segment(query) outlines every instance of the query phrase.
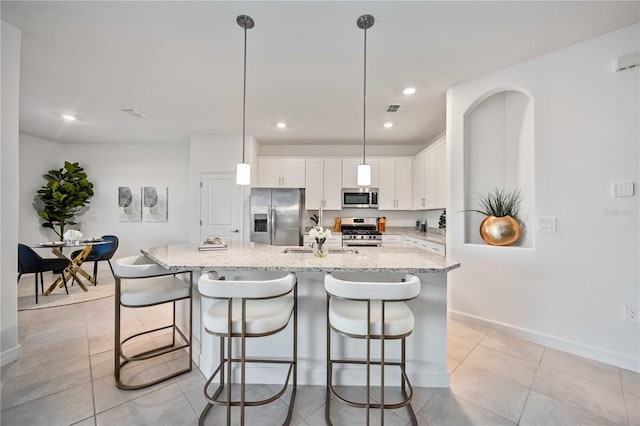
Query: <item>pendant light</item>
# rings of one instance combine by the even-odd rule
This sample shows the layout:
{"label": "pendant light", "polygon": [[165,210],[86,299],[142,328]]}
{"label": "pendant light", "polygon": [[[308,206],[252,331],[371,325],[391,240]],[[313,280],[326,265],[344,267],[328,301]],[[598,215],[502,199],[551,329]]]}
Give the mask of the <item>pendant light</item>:
{"label": "pendant light", "polygon": [[245,129],[246,117],[246,73],[247,39],[247,29],[250,29],[254,27],[254,21],[249,15],[239,15],[236,20],[239,26],[244,29],[244,57],[243,80],[243,104],[242,127],[242,163],[237,164],[237,174],[236,181],[238,185],[250,185],[251,177],[250,164],[245,162],[245,137],[246,133]]}
{"label": "pendant light", "polygon": [[366,163],[366,94],[367,80],[366,78],[367,30],[373,26],[374,22],[374,17],[371,15],[361,15],[357,21],[357,25],[359,28],[364,30],[364,67],[363,114],[363,155],[362,164],[358,165],[357,176],[357,182],[359,186],[367,186],[371,185],[371,166]]}

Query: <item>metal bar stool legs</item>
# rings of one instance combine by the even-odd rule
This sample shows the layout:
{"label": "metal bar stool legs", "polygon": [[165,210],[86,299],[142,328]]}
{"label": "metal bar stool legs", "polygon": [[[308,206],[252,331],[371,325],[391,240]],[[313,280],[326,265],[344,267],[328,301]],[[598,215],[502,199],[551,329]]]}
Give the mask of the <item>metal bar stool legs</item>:
{"label": "metal bar stool legs", "polygon": [[[191,337],[193,324],[192,309],[192,271],[168,271],[142,257],[135,256],[130,258],[118,259],[116,263],[115,323],[114,370],[116,385],[119,389],[130,390],[145,388],[185,373],[192,370],[192,341]],[[122,369],[127,365],[165,355],[169,353],[182,350],[188,348],[188,358],[187,367],[175,372],[141,383],[129,383],[122,379]],[[154,306],[168,303],[172,303],[172,320],[171,324],[133,334],[122,341],[121,337],[122,317],[122,307],[139,308]],[[128,342],[134,343],[137,338],[171,328],[171,342],[159,347],[130,354],[125,352],[124,345]],[[179,327],[176,320],[176,302],[189,299],[188,309],[189,321],[188,335]],[[178,274],[188,274],[188,282],[177,277]],[[122,279],[132,282],[123,287]],[[176,333],[182,342],[178,343]]]}
{"label": "metal bar stool legs", "polygon": [[[285,393],[290,382],[292,387],[287,415],[283,424],[287,426],[291,422],[297,386],[297,286],[294,274],[289,274],[282,279],[259,281],[236,281],[201,277],[197,287],[203,296],[217,299],[217,303],[212,306],[205,314],[204,324],[207,331],[219,337],[219,364],[205,384],[204,395],[208,402],[199,419],[199,424],[203,425],[207,416],[214,405],[224,406],[226,413],[226,424],[231,426],[232,414],[232,407],[240,407],[240,424],[245,425],[245,408],[264,405],[275,401]],[[246,401],[246,367],[248,363],[265,364],[279,364],[288,365],[286,377],[280,390],[270,397],[260,400]],[[246,352],[246,342],[248,338],[270,336],[286,329],[293,318],[292,359],[274,359],[248,358]],[[267,325],[260,325],[252,311],[257,301],[263,314],[270,311],[278,318]],[[233,384],[232,369],[233,364],[240,366],[240,397],[234,400],[231,393]],[[234,357],[233,338],[240,340],[240,357]],[[252,295],[251,284],[257,284],[263,289]],[[212,393],[208,390],[218,376],[218,385]],[[292,305],[287,305],[283,300],[287,297],[292,300]],[[240,294],[248,297],[234,297]],[[241,288],[243,284],[247,285],[246,289]],[[270,284],[274,289],[269,289]],[[274,307],[269,307],[270,302]]]}
{"label": "metal bar stool legs", "polygon": [[[411,404],[414,390],[406,373],[406,338],[412,333],[414,320],[412,313],[404,302],[419,295],[420,283],[417,277],[409,275],[402,283],[362,282],[344,281],[333,278],[329,273],[325,277],[327,319],[326,324],[327,354],[327,377],[325,409],[325,422],[331,426],[330,406],[332,395],[340,402],[350,406],[364,408],[366,412],[366,424],[370,425],[370,409],[380,409],[380,424],[384,425],[384,411],[388,409],[408,408],[412,425],[417,425],[417,419]],[[340,395],[333,386],[333,370],[334,364],[364,365],[366,372],[366,402],[354,401]],[[337,335],[366,340],[366,358],[358,360],[333,358],[331,348],[332,329]],[[385,399],[385,370],[387,366],[398,367],[400,371],[400,386],[403,397],[402,401],[395,403],[388,403]],[[371,402],[371,365],[380,366],[380,403]],[[389,340],[400,340],[400,361],[387,361],[385,354],[385,343]],[[380,361],[373,361],[371,355],[371,343],[376,340],[380,340]],[[371,299],[362,299],[361,294],[369,295]]]}

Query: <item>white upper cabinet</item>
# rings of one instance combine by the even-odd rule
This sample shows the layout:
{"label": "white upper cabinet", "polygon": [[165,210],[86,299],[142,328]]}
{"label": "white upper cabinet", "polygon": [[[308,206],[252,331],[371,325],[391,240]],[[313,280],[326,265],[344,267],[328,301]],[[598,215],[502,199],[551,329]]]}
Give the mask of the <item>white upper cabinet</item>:
{"label": "white upper cabinet", "polygon": [[379,210],[411,210],[413,194],[412,191],[412,159],[407,158],[401,159],[379,159],[379,183],[378,206]]}
{"label": "white upper cabinet", "polygon": [[282,159],[260,158],[258,161],[258,187],[274,187],[301,188],[305,187],[305,159]]}
{"label": "white upper cabinet", "polygon": [[259,177],[258,182],[258,186],[265,187],[279,187],[282,181],[282,160],[276,159],[259,159],[258,163],[258,173]]}
{"label": "white upper cabinet", "polygon": [[435,149],[431,149],[426,152],[425,159],[425,195],[426,203],[425,208],[429,209],[438,207],[436,202],[437,198],[436,175],[436,167],[437,161]]}
{"label": "white upper cabinet", "polygon": [[341,180],[342,160],[336,160],[308,159],[306,162],[306,179],[305,204],[307,210],[317,209],[321,207],[327,210],[341,210],[341,198],[342,178]]}
{"label": "white upper cabinet", "polygon": [[443,139],[431,145],[431,146],[416,156],[413,162],[414,167],[413,174],[413,209],[417,210],[438,209],[446,207],[446,196],[448,186],[446,180],[446,149],[445,140]]}
{"label": "white upper cabinet", "polygon": [[447,204],[448,185],[446,169],[447,165],[446,160],[446,145],[444,140],[443,142],[437,144],[435,152],[436,180],[435,178],[436,196],[436,208],[445,208]]}
{"label": "white upper cabinet", "polygon": [[413,209],[417,210],[426,209],[425,184],[426,153],[422,152],[413,159],[412,170],[413,179],[412,180],[412,193],[413,191],[412,203]]}
{"label": "white upper cabinet", "polygon": [[[361,159],[344,159],[342,162],[342,188],[358,188],[357,179],[357,171],[358,165],[360,165],[362,161]],[[371,167],[371,183],[370,187],[377,188],[379,187],[379,160],[375,159],[367,159],[366,161]]]}

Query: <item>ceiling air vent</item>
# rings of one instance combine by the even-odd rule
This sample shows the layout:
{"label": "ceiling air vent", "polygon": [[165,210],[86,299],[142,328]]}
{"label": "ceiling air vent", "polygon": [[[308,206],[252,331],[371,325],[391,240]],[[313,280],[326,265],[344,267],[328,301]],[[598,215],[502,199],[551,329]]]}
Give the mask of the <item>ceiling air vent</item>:
{"label": "ceiling air vent", "polygon": [[145,114],[132,108],[119,108],[120,111],[133,117],[138,118],[145,118],[143,119],[150,118]]}
{"label": "ceiling air vent", "polygon": [[397,112],[402,105],[403,104],[389,104],[386,110],[386,112]]}

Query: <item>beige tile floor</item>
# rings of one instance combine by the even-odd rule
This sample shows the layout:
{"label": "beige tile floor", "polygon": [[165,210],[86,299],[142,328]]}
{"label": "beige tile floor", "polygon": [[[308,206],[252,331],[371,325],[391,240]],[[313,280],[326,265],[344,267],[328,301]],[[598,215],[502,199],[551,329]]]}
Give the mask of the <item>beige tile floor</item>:
{"label": "beige tile floor", "polygon": [[[451,376],[451,389],[417,388],[413,404],[420,425],[640,425],[640,374],[538,345],[474,325],[450,321],[448,328],[448,365]],[[195,425],[205,403],[201,391],[205,380],[198,370],[144,390],[120,391],[115,386],[113,376],[113,321],[114,301],[112,297],[86,303],[42,310],[18,312],[18,321],[22,356],[20,360],[1,369],[1,409],[0,422],[3,426],[18,425]],[[320,386],[301,386],[297,392],[292,423],[296,425],[324,425],[324,388]],[[269,406],[247,409],[247,424],[262,425],[282,424],[290,397],[288,393]],[[174,354],[129,371],[128,375],[139,379],[178,368],[185,360],[182,355]],[[153,308],[143,313],[139,310],[125,311],[124,320],[127,330],[154,327],[159,316],[169,313],[163,308]],[[335,425],[360,425],[365,423],[362,410],[344,407],[333,401],[332,418]],[[386,412],[385,425],[407,425],[410,418],[405,410]],[[249,387],[250,397],[259,397],[273,390],[270,386],[254,385]],[[220,409],[211,412],[206,420],[209,425],[224,424],[223,413]],[[348,387],[342,391],[356,397],[364,397],[362,387]],[[144,346],[158,344],[163,336],[140,343]],[[372,413],[372,424],[379,424],[379,413]],[[238,411],[234,410],[234,425],[239,423]]]}

